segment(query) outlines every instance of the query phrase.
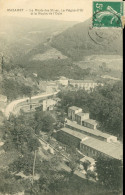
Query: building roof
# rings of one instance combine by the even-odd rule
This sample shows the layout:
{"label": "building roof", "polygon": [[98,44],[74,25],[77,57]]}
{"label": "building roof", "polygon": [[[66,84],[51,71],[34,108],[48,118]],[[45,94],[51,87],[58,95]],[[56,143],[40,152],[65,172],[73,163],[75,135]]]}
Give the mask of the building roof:
{"label": "building roof", "polygon": [[70,83],[96,83],[94,81],[90,80],[70,80]]}
{"label": "building roof", "polygon": [[122,159],[123,151],[123,145],[120,143],[108,143],[91,137],[87,136],[86,135],[72,130],[68,128],[63,128],[60,130],[75,137],[79,138],[81,141],[81,143],[102,153],[106,155],[116,159],[120,159],[120,160]]}
{"label": "building roof", "polygon": [[56,87],[54,86],[58,87],[56,83],[49,83],[48,82],[47,87],[49,86],[53,86]]}
{"label": "building roof", "polygon": [[61,76],[59,80],[69,80],[67,78],[62,76],[62,78]]}
{"label": "building roof", "polygon": [[76,115],[81,116],[86,116],[84,115],[88,114],[90,113],[85,113],[79,112],[80,113],[76,113]]}
{"label": "building roof", "polygon": [[88,162],[92,163],[95,163],[95,160],[93,158],[87,156],[83,157],[81,160],[80,158],[80,162],[90,161]]}
{"label": "building roof", "polygon": [[61,99],[57,97],[55,98],[52,99],[56,101],[61,101]]}
{"label": "building roof", "polygon": [[68,128],[63,128],[59,131],[62,131],[75,137],[80,139],[81,140],[87,137],[87,136],[83,134],[72,130]]}
{"label": "building roof", "polygon": [[112,143],[108,143],[91,137],[87,137],[89,138],[81,142],[82,143],[87,146],[96,150],[97,151],[104,153],[106,155],[116,159],[122,159],[123,152],[123,148],[122,144]]}
{"label": "building roof", "polygon": [[96,120],[90,119],[85,119],[84,121],[93,125],[97,124]]}
{"label": "building roof", "polygon": [[105,133],[102,132],[98,130],[94,130],[80,125],[71,121],[68,119],[67,120],[67,124],[70,126],[80,130],[84,132],[82,133],[86,133],[94,135],[100,137],[108,138],[112,136],[115,137],[115,136]]}
{"label": "building roof", "polygon": [[75,111],[76,110],[82,109],[81,110],[83,109],[80,108],[75,106],[72,106],[68,108],[71,109]]}

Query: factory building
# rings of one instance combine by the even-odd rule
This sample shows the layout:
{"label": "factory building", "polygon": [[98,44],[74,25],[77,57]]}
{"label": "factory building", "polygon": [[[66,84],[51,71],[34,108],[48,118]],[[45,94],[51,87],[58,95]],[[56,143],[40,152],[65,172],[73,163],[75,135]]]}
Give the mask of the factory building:
{"label": "factory building", "polygon": [[68,109],[68,118],[72,120],[73,121],[75,121],[75,115],[78,113],[82,112],[82,109],[78,107],[74,106],[70,107]]}
{"label": "factory building", "polygon": [[58,131],[57,134],[57,139],[61,142],[70,146],[74,146],[80,150],[83,154],[91,158],[92,158],[96,159],[98,156],[102,156],[115,159],[122,160],[123,148],[123,144],[119,142],[118,141],[116,136],[105,133],[97,129],[97,123],[95,120],[89,119],[89,113],[82,113],[82,109],[78,107],[74,106],[73,106],[68,109],[68,119],[65,120],[65,127]]}
{"label": "factory building", "polygon": [[90,136],[94,138],[98,139],[102,141],[109,142],[109,143],[112,142],[117,142],[117,137],[106,133],[103,133],[103,132],[99,130],[95,130],[85,127],[74,122],[67,119],[67,123],[66,121],[65,127],[72,129],[74,131],[79,132],[88,136]]}
{"label": "factory building", "polygon": [[92,137],[88,136],[85,134],[74,131],[68,128],[62,128],[61,130],[57,132],[57,140],[65,144],[70,146],[74,146],[80,150],[83,154],[87,156],[95,159],[99,156],[100,156],[117,159],[118,160],[122,160],[122,144],[118,143],[110,143],[102,141]]}
{"label": "factory building", "polygon": [[79,112],[80,113],[76,113],[75,116],[75,120],[78,124],[83,125],[85,120],[89,119],[89,113],[85,113]]}

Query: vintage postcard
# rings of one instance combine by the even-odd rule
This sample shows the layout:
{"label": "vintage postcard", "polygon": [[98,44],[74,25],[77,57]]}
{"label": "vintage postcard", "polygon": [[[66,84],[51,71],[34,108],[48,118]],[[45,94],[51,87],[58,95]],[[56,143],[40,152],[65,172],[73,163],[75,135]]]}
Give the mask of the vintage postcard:
{"label": "vintage postcard", "polygon": [[123,104],[123,30],[125,23],[125,6],[123,1],[119,0],[46,0],[0,0],[0,195],[123,195],[123,187],[122,183],[123,177]]}

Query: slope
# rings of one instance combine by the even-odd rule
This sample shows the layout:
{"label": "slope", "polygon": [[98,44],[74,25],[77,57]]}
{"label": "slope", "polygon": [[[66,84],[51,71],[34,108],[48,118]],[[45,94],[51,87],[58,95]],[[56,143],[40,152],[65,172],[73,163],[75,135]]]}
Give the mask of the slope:
{"label": "slope", "polygon": [[73,60],[78,61],[83,60],[85,56],[97,54],[97,55],[101,54],[102,55],[122,55],[122,31],[121,29],[111,28],[91,28],[91,21],[90,19],[82,23],[77,24],[72,27],[71,27],[60,34],[54,37],[51,44],[52,46],[60,51],[65,55],[73,59]]}

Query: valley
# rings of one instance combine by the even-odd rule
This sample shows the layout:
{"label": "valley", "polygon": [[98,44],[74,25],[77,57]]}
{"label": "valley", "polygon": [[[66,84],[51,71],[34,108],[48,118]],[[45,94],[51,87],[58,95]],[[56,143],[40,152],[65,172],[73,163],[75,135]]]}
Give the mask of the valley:
{"label": "valley", "polygon": [[[123,64],[122,47],[122,38],[120,29],[115,29],[115,37],[114,30],[101,30],[97,31],[90,28],[90,19],[80,23],[71,21],[46,20],[37,18],[32,19],[28,18],[12,17],[5,17],[0,20],[0,126],[0,193],[11,195],[39,195],[43,194],[50,195],[80,194],[95,195],[104,194],[117,195],[121,192],[120,173],[122,166],[122,156],[114,149],[118,143],[118,152],[122,143],[122,68]],[[102,168],[107,162],[106,171]],[[105,146],[111,150],[106,151]],[[110,178],[106,177],[110,174]]]}
{"label": "valley", "polygon": [[[61,23],[58,21],[50,20],[32,19],[32,23],[30,19],[14,18],[15,17],[7,18],[0,25],[1,30],[0,35],[1,45],[0,50],[4,57],[5,65],[5,69],[10,70],[14,69],[18,67],[22,69],[22,68],[29,72],[30,75],[35,72],[37,73],[40,79],[56,79],[60,76],[63,76],[76,79],[81,78],[81,79],[85,78],[86,79],[94,76],[99,73],[98,78],[99,79],[103,78],[101,76],[107,75],[118,78],[121,78],[122,70],[122,51],[121,44],[122,38],[120,30],[118,29],[115,31],[116,41],[110,40],[114,33],[113,28],[111,31],[105,30],[102,32],[99,28],[98,33],[93,30],[90,30],[90,19],[82,23],[71,22],[67,22],[63,21]],[[100,39],[102,38],[102,45],[99,45],[91,40]],[[107,44],[103,44],[104,39],[110,41]],[[91,38],[89,33],[87,32],[91,31]],[[48,74],[48,70],[52,74]]]}

